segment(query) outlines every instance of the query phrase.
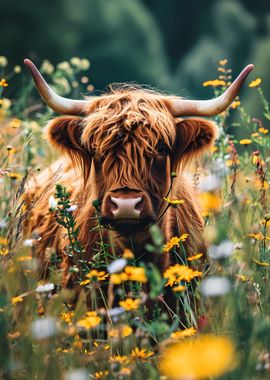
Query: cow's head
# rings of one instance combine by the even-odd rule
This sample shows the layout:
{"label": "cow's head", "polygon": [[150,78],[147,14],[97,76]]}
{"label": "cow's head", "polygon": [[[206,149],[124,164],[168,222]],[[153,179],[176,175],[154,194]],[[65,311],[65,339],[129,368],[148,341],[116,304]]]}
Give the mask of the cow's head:
{"label": "cow's head", "polygon": [[[97,194],[101,202],[101,215],[104,225],[117,230],[123,234],[143,230],[156,221],[162,208],[162,203],[171,186],[171,172],[180,170],[187,161],[208,149],[216,139],[217,129],[214,122],[193,116],[213,116],[225,110],[234,100],[253,65],[247,66],[238,77],[222,95],[212,100],[200,101],[187,100],[165,95],[134,86],[124,86],[112,87],[110,92],[104,95],[83,100],[71,100],[60,97],[50,88],[31,61],[26,60],[26,64],[30,69],[38,89],[45,102],[56,112],[69,115],[53,119],[48,126],[48,135],[51,143],[81,164],[85,183],[92,181],[97,190]],[[191,116],[192,118],[181,118]]]}

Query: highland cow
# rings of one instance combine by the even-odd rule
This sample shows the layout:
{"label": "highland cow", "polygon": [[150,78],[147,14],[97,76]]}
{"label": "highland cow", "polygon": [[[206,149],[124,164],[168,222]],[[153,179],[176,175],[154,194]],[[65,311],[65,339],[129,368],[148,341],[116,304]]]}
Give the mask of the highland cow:
{"label": "highland cow", "polygon": [[[115,253],[121,253],[124,248],[130,248],[138,258],[146,262],[154,260],[150,253],[145,250],[145,245],[152,240],[148,229],[153,223],[157,223],[167,242],[170,238],[186,233],[190,235],[185,248],[188,255],[206,251],[203,236],[203,221],[200,215],[196,194],[184,175],[186,165],[194,158],[198,158],[213,145],[217,136],[217,128],[214,122],[198,117],[216,115],[224,111],[232,103],[253,66],[249,64],[224,93],[215,99],[198,101],[184,99],[174,96],[170,96],[137,86],[127,85],[111,86],[110,91],[100,96],[89,97],[84,100],[72,100],[61,97],[52,90],[31,61],[25,60],[40,94],[49,107],[57,113],[64,115],[49,121],[46,132],[49,143],[61,153],[60,160],[43,172],[29,185],[28,198],[39,197],[26,226],[26,234],[38,232],[41,237],[34,248],[42,261],[46,263],[45,252],[46,247],[53,247],[62,258],[67,268],[69,264],[65,251],[67,240],[63,233],[63,228],[57,223],[53,214],[49,211],[48,198],[55,193],[54,184],[48,187],[53,173],[61,166],[60,182],[70,190],[73,204],[78,206],[74,212],[85,259],[91,261],[100,235],[95,228],[97,224],[96,211],[92,201],[98,200],[100,205],[100,215],[99,222],[103,225],[102,236],[104,241],[113,244]],[[167,207],[166,198],[184,200],[181,207]],[[161,262],[157,264],[166,267],[169,263],[169,255],[159,255]],[[176,179],[172,173],[177,173]]]}

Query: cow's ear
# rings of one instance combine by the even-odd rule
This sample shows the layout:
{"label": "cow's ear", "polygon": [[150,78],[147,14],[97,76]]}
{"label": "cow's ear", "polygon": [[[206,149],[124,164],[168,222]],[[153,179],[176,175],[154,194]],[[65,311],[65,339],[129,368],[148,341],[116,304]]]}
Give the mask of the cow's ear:
{"label": "cow's ear", "polygon": [[186,162],[195,157],[209,150],[214,143],[218,135],[218,130],[216,124],[212,121],[204,119],[198,118],[191,118],[187,119],[176,119],[176,139],[173,151],[174,170],[179,162]]}
{"label": "cow's ear", "polygon": [[67,155],[72,161],[73,165],[78,165],[81,169],[85,183],[89,176],[91,168],[92,155],[86,148],[82,146],[81,141],[81,137],[84,127],[83,118],[74,116],[63,116],[54,119],[49,122],[47,126],[47,136],[50,143],[54,147],[62,153]]}
{"label": "cow's ear", "polygon": [[55,118],[48,123],[46,132],[49,141],[51,145],[61,152],[70,154],[68,153],[73,152],[71,153],[86,154],[85,149],[81,146],[81,136],[83,129],[83,118],[75,116],[63,116]]}

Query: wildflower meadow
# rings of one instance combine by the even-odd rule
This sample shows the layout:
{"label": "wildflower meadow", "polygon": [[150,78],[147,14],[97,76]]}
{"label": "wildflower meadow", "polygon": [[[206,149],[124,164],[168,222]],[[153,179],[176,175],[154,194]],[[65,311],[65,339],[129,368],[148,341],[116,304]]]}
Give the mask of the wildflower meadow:
{"label": "wildflower meadow", "polygon": [[[230,108],[215,118],[220,132],[212,153],[190,167],[187,176],[198,192],[205,224],[205,238],[208,248],[208,257],[205,264],[200,251],[190,258],[185,255],[185,247],[192,243],[188,234],[180,234],[166,242],[156,225],[151,226],[152,244],[145,247],[150,255],[173,255],[177,264],[170,266],[163,272],[153,264],[135,259],[132,251],[124,249],[121,256],[109,254],[108,246],[100,239],[91,262],[82,259],[83,248],[79,241],[74,212],[76,205],[72,203],[68,189],[61,182],[61,177],[55,179],[55,193],[48,202],[48,208],[60,225],[64,227],[68,243],[64,251],[71,263],[69,270],[74,286],[63,286],[61,260],[50,246],[45,249],[49,264],[46,269],[35,254],[35,247],[42,235],[25,236],[24,227],[36,201],[29,205],[24,198],[29,181],[53,163],[57,156],[42,135],[46,124],[54,115],[36,95],[32,80],[21,66],[10,67],[8,59],[1,55],[0,62],[0,307],[0,379],[32,380],[141,379],[186,380],[215,378],[232,380],[265,379],[270,378],[270,211],[269,207],[270,119],[270,107],[263,91],[263,77],[249,82],[245,89],[250,98],[260,99],[263,111],[260,118],[251,116],[240,96]],[[40,70],[60,95],[77,98],[94,90],[88,75],[90,64],[88,60],[74,57],[55,66],[45,59]],[[216,78],[204,81],[201,86],[213,88],[213,96],[221,94],[230,84],[233,75],[225,58],[218,63]],[[169,289],[175,298],[176,310],[170,309],[162,295]],[[183,199],[164,198],[168,207],[184,207]],[[103,229],[99,222],[99,205],[96,204],[96,231]],[[149,299],[153,308],[151,318],[147,309]],[[165,305],[162,309],[158,306],[157,300]]]}

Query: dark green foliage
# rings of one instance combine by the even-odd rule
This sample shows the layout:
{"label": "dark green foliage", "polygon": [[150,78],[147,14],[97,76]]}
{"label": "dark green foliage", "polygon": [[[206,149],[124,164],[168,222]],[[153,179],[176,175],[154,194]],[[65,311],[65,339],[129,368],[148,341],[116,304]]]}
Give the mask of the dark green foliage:
{"label": "dark green foliage", "polygon": [[183,90],[187,90],[184,95],[198,96],[200,94],[205,97],[209,96],[209,92],[202,87],[202,83],[205,78],[214,79],[217,64],[220,59],[228,58],[234,73],[238,72],[247,64],[254,44],[256,20],[252,15],[248,13],[242,5],[234,1],[221,0],[215,3],[210,11],[209,23],[211,24],[208,32],[199,36],[195,44],[191,46],[188,52],[180,61],[174,77],[173,84],[174,89],[179,93]]}
{"label": "dark green foliage", "polygon": [[257,2],[253,0],[201,0],[170,0],[166,2],[162,0],[78,0],[75,5],[73,0],[39,1],[28,0],[27,5],[18,0],[3,1],[1,26],[3,36],[0,55],[6,55],[12,64],[21,64],[24,57],[29,56],[39,65],[44,58],[48,59],[53,63],[69,59],[73,56],[87,57],[92,63],[90,80],[97,90],[103,90],[107,84],[114,82],[136,81],[160,88],[166,91],[173,91],[183,96],[208,97],[211,93],[201,87],[201,82],[213,76],[216,62],[226,57],[230,60],[232,69],[237,72],[247,63],[254,61],[268,83],[270,75],[264,68],[268,61],[267,48],[270,39],[269,26],[270,5],[267,0]]}

